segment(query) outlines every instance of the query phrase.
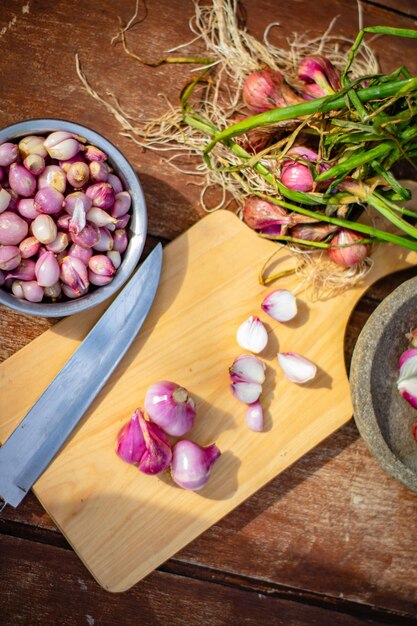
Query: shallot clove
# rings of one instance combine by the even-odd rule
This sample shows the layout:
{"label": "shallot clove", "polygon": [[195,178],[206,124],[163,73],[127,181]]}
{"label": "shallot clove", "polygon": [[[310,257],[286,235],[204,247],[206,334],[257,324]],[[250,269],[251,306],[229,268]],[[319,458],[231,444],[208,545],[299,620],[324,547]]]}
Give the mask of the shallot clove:
{"label": "shallot clove", "polygon": [[27,222],[14,212],[10,211],[5,211],[0,214],[0,244],[5,245],[19,245],[22,240],[28,235],[28,226]]}
{"label": "shallot clove", "polygon": [[221,453],[218,447],[214,444],[203,447],[189,440],[181,440],[174,445],[172,452],[171,475],[174,482],[183,488],[196,491],[203,488],[206,484],[210,476],[215,461],[220,457]]}
{"label": "shallot clove", "polygon": [[54,284],[58,281],[60,274],[60,268],[53,252],[45,251],[38,259],[35,266],[35,273],[38,284],[42,287],[48,287]]}
{"label": "shallot clove", "polygon": [[5,142],[0,145],[0,166],[6,167],[17,161],[19,153],[18,146],[10,142]]}
{"label": "shallot clove", "polygon": [[75,137],[73,133],[66,131],[57,131],[52,133],[44,140],[44,145],[47,150],[50,157],[59,160],[67,160],[75,156],[83,147]]}
{"label": "shallot clove", "polygon": [[268,294],[261,303],[261,307],[269,316],[278,321],[283,322],[289,321],[295,317],[297,313],[297,302],[295,296],[291,291],[284,289],[277,289]]}
{"label": "shallot clove", "polygon": [[229,369],[229,373],[231,381],[231,389],[234,396],[243,403],[250,405],[258,400],[262,391],[262,385],[265,379],[265,364],[259,359],[253,355],[241,355],[235,359],[232,365]]}
{"label": "shallot clove", "polygon": [[[19,248],[14,245],[0,245],[0,270],[7,271],[13,270],[18,267],[21,262],[21,254]],[[6,280],[7,278],[10,276],[6,276]]]}
{"label": "shallot clove", "polygon": [[85,291],[88,288],[89,282],[88,274],[86,265],[79,258],[67,255],[62,259],[60,277],[63,282],[76,292],[81,293]]}
{"label": "shallot clove", "polygon": [[268,340],[268,335],[265,327],[258,316],[251,316],[240,325],[237,331],[236,338],[238,343],[241,347],[254,353],[259,353],[266,347]]}
{"label": "shallot clove", "polygon": [[317,370],[316,365],[306,358],[294,352],[287,352],[285,353],[278,353],[277,358],[283,372],[287,379],[298,384],[302,384],[312,380],[316,376]]}
{"label": "shallot clove", "polygon": [[25,197],[30,197],[34,195],[36,188],[36,179],[25,167],[15,162],[10,165],[9,172],[9,184],[11,189],[20,196]]}
{"label": "shallot clove", "polygon": [[187,390],[183,387],[171,381],[161,381],[151,385],[146,392],[144,404],[147,413],[151,420],[161,428],[168,434],[174,436],[181,436],[188,432],[192,427],[194,423],[196,412],[195,402]]}
{"label": "shallot clove", "polygon": [[410,348],[405,351],[402,354],[399,361],[399,376],[397,380],[397,386],[398,390],[403,397],[412,407],[417,408],[417,348]]}
{"label": "shallot clove", "polygon": [[116,454],[124,461],[131,464],[137,464],[141,459],[145,451],[146,447],[145,441],[139,421],[139,416],[140,410],[137,409],[128,422],[120,430],[116,439]]}
{"label": "shallot clove", "polygon": [[169,468],[172,460],[172,451],[171,446],[163,432],[157,425],[145,419],[143,414],[139,411],[138,417],[145,444],[145,449],[141,458],[137,465],[138,469],[143,473],[153,475],[158,474]]}
{"label": "shallot clove", "polygon": [[340,75],[328,58],[321,55],[305,57],[299,62],[298,72],[298,76],[304,83],[304,91],[306,95],[312,98],[318,98],[324,96],[333,94],[341,88],[341,82]]}
{"label": "shallot clove", "polygon": [[249,429],[258,432],[262,432],[264,427],[263,409],[261,404],[259,401],[255,401],[255,402],[249,405],[246,412],[246,424]]}
{"label": "shallot clove", "polygon": [[4,212],[8,207],[10,203],[11,197],[10,193],[0,185],[0,213]]}
{"label": "shallot clove", "polygon": [[115,193],[113,188],[110,183],[106,182],[99,182],[90,186],[86,191],[87,196],[91,199],[93,205],[102,209],[108,209],[112,207],[114,203],[115,199]]}

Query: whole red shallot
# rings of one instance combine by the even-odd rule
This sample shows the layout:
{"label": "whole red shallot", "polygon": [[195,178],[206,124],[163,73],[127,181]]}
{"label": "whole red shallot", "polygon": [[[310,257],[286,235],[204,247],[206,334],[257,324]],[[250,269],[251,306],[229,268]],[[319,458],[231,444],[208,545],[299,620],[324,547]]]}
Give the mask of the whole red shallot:
{"label": "whole red shallot", "polygon": [[183,488],[196,491],[203,488],[206,484],[209,478],[214,464],[221,454],[219,448],[214,444],[203,447],[190,440],[181,440],[174,445],[172,452],[171,475],[174,482]]}
{"label": "whole red shallot", "polygon": [[168,434],[174,436],[181,436],[188,432],[192,427],[195,419],[196,411],[195,403],[193,399],[185,388],[171,381],[161,381],[151,385],[146,392],[144,405],[147,413],[151,420],[161,427]]}
{"label": "whole red shallot", "polygon": [[330,244],[331,247],[326,250],[330,259],[337,264],[343,267],[352,267],[365,260],[370,253],[372,247],[367,243],[355,243],[362,240],[363,236],[352,230],[343,228],[331,239]]}

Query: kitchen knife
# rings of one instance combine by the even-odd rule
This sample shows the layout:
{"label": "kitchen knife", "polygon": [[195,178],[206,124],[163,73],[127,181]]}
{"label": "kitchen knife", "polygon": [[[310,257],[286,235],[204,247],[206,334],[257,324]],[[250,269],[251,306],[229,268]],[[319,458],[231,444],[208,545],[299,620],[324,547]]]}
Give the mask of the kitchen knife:
{"label": "kitchen knife", "polygon": [[92,329],[84,340],[9,437],[0,449],[0,512],[7,503],[14,507],[18,505],[55,456],[119,363],[143,324],[156,294],[162,263],[162,245],[158,244]]}

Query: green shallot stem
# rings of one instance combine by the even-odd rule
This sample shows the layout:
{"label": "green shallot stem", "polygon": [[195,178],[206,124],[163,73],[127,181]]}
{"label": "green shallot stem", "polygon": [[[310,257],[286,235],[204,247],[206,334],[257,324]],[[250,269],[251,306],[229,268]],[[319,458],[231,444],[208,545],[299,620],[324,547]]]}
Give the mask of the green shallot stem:
{"label": "green shallot stem", "polygon": [[380,26],[369,26],[371,27],[366,27],[360,30],[350,50],[345,68],[342,74],[342,83],[346,84],[346,76],[351,66],[353,60],[359,48],[366,33],[370,33],[379,34],[409,38],[417,38],[417,30]]}
{"label": "green shallot stem", "polygon": [[[225,141],[235,136],[245,133],[253,128],[270,125],[307,115],[312,115],[316,113],[323,113],[346,108],[346,104],[345,95],[336,94],[333,96],[328,96],[279,109],[275,109],[261,113],[230,126],[216,135],[206,148],[203,155],[208,166],[211,167],[211,163],[209,154],[216,144],[220,141]],[[358,90],[357,94],[361,102],[366,102],[373,99],[379,99],[394,95],[401,89],[407,92],[417,89],[417,76],[413,78],[379,85],[365,88]]]}
{"label": "green shallot stem", "polygon": [[395,146],[392,142],[386,142],[368,150],[364,149],[359,152],[359,154],[354,154],[350,157],[316,176],[316,183],[342,174],[346,174],[360,166],[369,162],[387,155]]}
{"label": "green shallot stem", "polygon": [[257,234],[262,238],[277,241],[283,241],[299,245],[303,245],[309,247],[314,247],[323,249],[336,248],[345,248],[353,246],[358,244],[373,243],[375,242],[375,238],[363,238],[351,243],[341,244],[333,244],[326,242],[322,241],[318,241],[306,240],[285,235],[270,235],[261,232]]}

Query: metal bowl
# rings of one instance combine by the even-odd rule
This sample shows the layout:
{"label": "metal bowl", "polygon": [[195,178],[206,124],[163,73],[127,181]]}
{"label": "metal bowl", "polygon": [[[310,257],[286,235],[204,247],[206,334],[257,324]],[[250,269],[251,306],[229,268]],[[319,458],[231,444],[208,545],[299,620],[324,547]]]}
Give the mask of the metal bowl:
{"label": "metal bowl", "polygon": [[410,346],[405,334],[417,326],[417,278],[413,278],[403,283],[387,296],[371,315],[362,329],[354,350],[350,372],[350,382],[355,421],[359,431],[371,452],[380,464],[386,471],[413,491],[417,491],[417,443],[413,436],[413,426],[417,419],[417,410],[411,407],[400,394],[396,384],[399,373],[398,363],[402,352]]}
{"label": "metal bowl", "polygon": [[112,282],[105,286],[98,287],[77,299],[54,303],[33,303],[19,299],[4,289],[0,288],[0,303],[22,313],[47,317],[60,317],[69,315],[89,309],[101,303],[117,292],[128,279],[137,265],[142,253],[145,241],[147,228],[147,214],[145,201],[141,186],[137,176],[129,162],[113,144],[98,133],[86,127],[66,120],[48,119],[31,119],[14,124],[0,130],[0,144],[9,141],[14,141],[28,135],[41,135],[60,130],[72,132],[86,138],[88,142],[103,150],[108,156],[108,161],[122,181],[125,189],[130,192],[132,198],[131,219],[129,223],[129,242],[122,261]]}

